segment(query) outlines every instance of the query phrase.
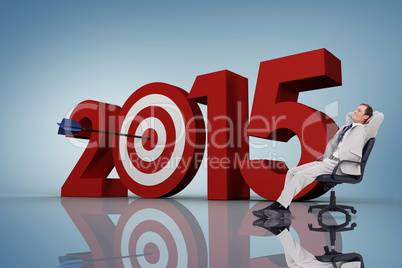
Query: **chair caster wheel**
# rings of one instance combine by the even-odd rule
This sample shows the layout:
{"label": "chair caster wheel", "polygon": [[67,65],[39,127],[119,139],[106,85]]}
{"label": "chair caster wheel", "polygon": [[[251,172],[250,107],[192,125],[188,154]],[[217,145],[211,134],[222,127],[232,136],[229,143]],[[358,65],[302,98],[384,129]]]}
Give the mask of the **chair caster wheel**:
{"label": "chair caster wheel", "polygon": [[354,214],[356,214],[357,210],[355,209],[353,209],[350,211]]}

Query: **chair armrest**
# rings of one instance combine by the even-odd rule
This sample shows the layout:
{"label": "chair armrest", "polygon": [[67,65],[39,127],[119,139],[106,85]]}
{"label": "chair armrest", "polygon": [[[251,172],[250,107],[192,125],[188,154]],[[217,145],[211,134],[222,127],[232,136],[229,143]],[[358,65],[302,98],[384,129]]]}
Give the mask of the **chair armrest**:
{"label": "chair armrest", "polygon": [[358,261],[361,263],[362,267],[364,267],[363,260],[361,255],[357,253],[350,253],[348,254],[344,254],[336,256],[332,259],[333,266],[336,267],[336,262],[345,262]]}
{"label": "chair armrest", "polygon": [[324,157],[322,156],[318,157],[315,161],[318,161],[322,159]]}
{"label": "chair armrest", "polygon": [[337,165],[334,168],[332,173],[332,177],[335,181],[336,180],[335,176],[341,164],[345,163],[346,162],[353,163],[361,165],[360,166],[364,164],[361,162],[354,161],[350,160],[342,160],[340,161],[339,161]]}

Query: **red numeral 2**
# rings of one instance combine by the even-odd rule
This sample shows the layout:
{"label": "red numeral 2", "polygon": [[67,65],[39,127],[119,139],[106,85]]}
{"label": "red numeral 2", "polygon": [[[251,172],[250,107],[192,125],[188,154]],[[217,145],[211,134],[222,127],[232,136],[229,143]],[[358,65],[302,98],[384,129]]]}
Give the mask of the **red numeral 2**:
{"label": "red numeral 2", "polygon": [[[109,197],[127,196],[127,189],[120,179],[107,179],[107,177],[114,167],[112,146],[113,148],[113,136],[100,133],[81,132],[74,135],[77,138],[89,139],[89,142],[83,154],[65,182],[61,191],[61,196]],[[107,130],[115,132],[115,127],[117,120],[117,115],[120,109],[119,106],[93,101],[84,101],[76,106],[71,115],[70,118],[79,122],[85,128]]]}

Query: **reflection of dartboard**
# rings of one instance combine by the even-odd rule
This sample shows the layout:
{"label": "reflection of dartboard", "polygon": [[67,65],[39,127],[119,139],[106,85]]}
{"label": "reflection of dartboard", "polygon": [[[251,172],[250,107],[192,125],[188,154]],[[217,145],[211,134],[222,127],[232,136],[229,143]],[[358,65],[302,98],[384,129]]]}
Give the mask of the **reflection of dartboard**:
{"label": "reflection of dartboard", "polygon": [[146,254],[151,254],[144,257],[125,259],[121,259],[124,267],[207,267],[208,261],[207,250],[205,238],[198,223],[192,214],[182,205],[176,201],[172,200],[158,199],[137,199],[126,208],[122,214],[116,227],[115,236],[115,255],[122,256]]}
{"label": "reflection of dartboard", "polygon": [[120,117],[125,119],[120,124],[119,132],[134,135],[148,137],[150,140],[121,136],[117,138],[118,150],[114,150],[114,159],[117,171],[121,179],[130,191],[140,196],[152,198],[172,195],[182,190],[192,179],[198,169],[197,163],[201,161],[204,150],[205,140],[204,123],[201,112],[197,104],[187,100],[188,93],[181,89],[164,83],[154,83],[143,86],[133,93],[125,103],[120,112]]}

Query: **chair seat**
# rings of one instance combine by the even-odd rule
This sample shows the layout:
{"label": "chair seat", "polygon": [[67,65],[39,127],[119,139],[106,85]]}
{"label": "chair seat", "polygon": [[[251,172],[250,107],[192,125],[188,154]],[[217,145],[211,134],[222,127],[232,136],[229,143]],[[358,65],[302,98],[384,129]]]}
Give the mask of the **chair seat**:
{"label": "chair seat", "polygon": [[350,262],[353,261],[362,261],[362,258],[360,254],[356,253],[352,252],[354,253],[346,253],[327,254],[320,256],[316,256],[316,259],[323,262],[331,262],[335,259],[337,262],[340,261]]}
{"label": "chair seat", "polygon": [[355,184],[360,182],[360,176],[346,175],[335,175],[335,181],[334,178],[333,179],[332,174],[325,174],[318,176],[316,179],[316,181],[322,181],[322,182],[338,184],[345,183]]}
{"label": "chair seat", "polygon": [[332,262],[333,258],[336,256],[340,256],[343,254],[341,253],[336,253],[338,252],[335,253],[322,255],[320,256],[315,256],[318,261],[325,262]]}

